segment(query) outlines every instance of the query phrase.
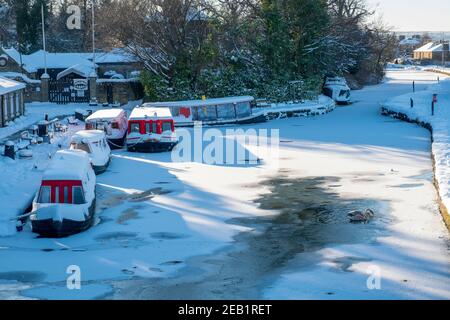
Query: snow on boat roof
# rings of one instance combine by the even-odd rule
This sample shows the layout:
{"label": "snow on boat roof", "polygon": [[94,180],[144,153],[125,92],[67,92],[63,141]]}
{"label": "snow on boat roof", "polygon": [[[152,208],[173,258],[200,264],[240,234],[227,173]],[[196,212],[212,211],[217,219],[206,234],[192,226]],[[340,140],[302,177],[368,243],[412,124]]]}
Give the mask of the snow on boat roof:
{"label": "snow on boat roof", "polygon": [[101,120],[107,120],[114,119],[120,116],[124,111],[124,109],[119,108],[116,108],[112,109],[104,109],[97,111],[87,118],[86,121]]}
{"label": "snow on boat roof", "polygon": [[4,94],[8,93],[25,88],[26,86],[25,84],[6,78],[0,76],[0,94]]}
{"label": "snow on boat roof", "polygon": [[84,180],[86,174],[91,167],[90,159],[87,153],[83,151],[79,150],[63,150],[57,152],[54,157],[46,171],[45,171],[42,179],[43,181],[54,180]]}
{"label": "snow on boat roof", "polygon": [[169,108],[159,107],[153,107],[155,108],[150,107],[145,104],[141,107],[138,107],[134,108],[130,116],[130,120],[135,120],[156,119],[172,119],[172,115],[170,110]]}
{"label": "snow on boat roof", "polygon": [[186,107],[207,106],[214,105],[235,104],[245,102],[250,102],[254,100],[254,97],[250,96],[239,96],[235,97],[231,97],[217,98],[202,100],[174,101],[176,102],[161,102],[147,103],[142,106],[157,107]]}
{"label": "snow on boat roof", "polygon": [[80,143],[84,141],[89,142],[97,142],[105,138],[105,133],[104,131],[96,130],[81,130],[83,131],[79,131],[72,136],[71,141],[73,142]]}

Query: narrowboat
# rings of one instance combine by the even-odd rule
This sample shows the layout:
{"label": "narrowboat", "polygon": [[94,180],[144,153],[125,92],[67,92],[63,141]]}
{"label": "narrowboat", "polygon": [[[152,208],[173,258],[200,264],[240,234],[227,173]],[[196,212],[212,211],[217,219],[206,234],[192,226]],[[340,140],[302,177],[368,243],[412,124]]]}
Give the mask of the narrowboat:
{"label": "narrowboat", "polygon": [[128,125],[128,121],[126,111],[123,109],[118,108],[116,109],[103,109],[96,112],[89,116],[86,120],[86,130],[100,130],[105,131],[107,140],[110,148],[114,150],[123,148],[127,132]]}
{"label": "narrowboat", "polygon": [[335,101],[339,104],[349,104],[351,101],[351,90],[347,84],[345,78],[341,77],[326,77],[323,87],[323,94],[329,97]]}
{"label": "narrowboat", "polygon": [[252,107],[256,105],[254,97],[248,96],[241,96],[239,97],[230,97],[199,100],[168,102],[157,102],[144,104],[144,106],[158,108],[169,108],[175,121],[176,127],[192,127],[197,122],[201,121],[203,125],[249,124],[258,123],[267,121],[266,115],[262,112],[254,112]]}
{"label": "narrowboat", "polygon": [[95,173],[98,175],[105,172],[110,164],[111,156],[111,150],[106,140],[106,136],[104,131],[96,130],[86,130],[84,131],[80,131],[74,134],[71,139],[70,148],[72,150],[80,150],[84,151],[88,154]]}
{"label": "narrowboat", "polygon": [[175,123],[169,108],[153,108],[143,105],[134,109],[131,114],[128,123],[128,132],[126,142],[127,150],[134,152],[156,152],[171,151],[178,142],[178,139],[175,130]]}
{"label": "narrowboat", "polygon": [[34,199],[30,219],[33,232],[38,234],[43,237],[57,238],[66,237],[86,230],[91,227],[94,220],[95,206],[96,199],[95,194],[96,177],[91,165],[89,157],[86,152],[79,150],[63,150],[56,153],[51,162],[47,170],[44,172],[40,188]]}

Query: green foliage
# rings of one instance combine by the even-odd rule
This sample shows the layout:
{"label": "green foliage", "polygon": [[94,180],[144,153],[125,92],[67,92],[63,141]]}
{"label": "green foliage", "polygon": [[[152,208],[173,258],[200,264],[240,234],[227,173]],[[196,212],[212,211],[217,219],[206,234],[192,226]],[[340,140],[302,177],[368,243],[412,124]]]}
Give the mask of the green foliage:
{"label": "green foliage", "polygon": [[17,37],[18,39],[19,49],[22,53],[27,54],[31,53],[41,48],[42,48],[41,39],[42,26],[41,19],[41,6],[44,5],[44,14],[47,18],[49,14],[48,9],[48,0],[14,0],[12,3],[16,18]]}

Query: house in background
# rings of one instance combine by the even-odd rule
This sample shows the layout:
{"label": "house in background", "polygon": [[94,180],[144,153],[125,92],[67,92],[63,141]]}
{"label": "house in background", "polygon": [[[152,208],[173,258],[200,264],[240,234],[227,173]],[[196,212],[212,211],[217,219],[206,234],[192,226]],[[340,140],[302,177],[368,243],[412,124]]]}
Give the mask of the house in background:
{"label": "house in background", "polygon": [[[94,57],[92,53],[46,53],[47,69],[50,79],[57,80],[72,75],[71,78],[78,77],[87,78],[95,70],[99,78],[110,78],[113,76],[123,79],[132,78],[135,71],[141,70],[143,66],[139,59],[128,53],[122,49],[116,49],[109,52],[96,53],[94,66]],[[39,80],[45,72],[44,57],[44,51],[40,50],[30,55],[21,55],[16,49],[12,48],[7,49],[1,48],[0,55],[6,56],[8,60],[6,65],[0,65],[0,72],[16,72],[23,73],[31,79]]]}
{"label": "house in background", "polygon": [[[112,104],[118,103],[123,104],[131,100],[141,99],[143,95],[143,89],[139,78],[140,70],[144,69],[141,60],[122,49],[116,49],[109,52],[97,52],[94,57],[92,53],[46,53],[42,49],[30,55],[23,55],[13,48],[0,48],[0,76],[26,83],[27,87],[25,97],[26,102],[33,101],[48,101],[58,103],[83,103],[90,102],[91,98],[96,98],[98,102]],[[46,60],[48,86],[41,87],[41,79],[45,72],[45,58]],[[97,79],[95,92],[91,90],[93,87],[90,79]],[[46,94],[48,90],[48,99]]]}
{"label": "house in background", "polygon": [[419,48],[413,51],[413,58],[423,64],[440,64],[450,62],[449,47],[449,43],[443,41],[439,42],[430,42]]}
{"label": "house in background", "polygon": [[4,127],[10,122],[21,116],[25,114],[24,99],[23,95],[26,85],[3,77],[0,77],[0,127]]}

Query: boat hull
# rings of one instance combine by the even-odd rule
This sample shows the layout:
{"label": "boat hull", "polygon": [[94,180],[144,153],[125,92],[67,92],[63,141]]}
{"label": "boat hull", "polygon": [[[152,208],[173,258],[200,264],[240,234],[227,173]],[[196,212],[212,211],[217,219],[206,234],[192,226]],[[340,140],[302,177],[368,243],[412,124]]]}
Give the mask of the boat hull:
{"label": "boat hull", "polygon": [[111,161],[111,159],[109,159],[107,163],[104,165],[95,166],[94,164],[93,169],[96,175],[100,175],[104,173],[108,168]]}
{"label": "boat hull", "polygon": [[107,139],[108,145],[109,145],[111,150],[116,150],[121,149],[124,147],[125,143],[126,133],[125,134],[122,138],[116,139]]}
{"label": "boat hull", "polygon": [[127,150],[131,152],[152,153],[154,153],[170,151],[175,147],[177,143],[173,142],[142,142],[134,145],[128,146],[127,145]]}
{"label": "boat hull", "polygon": [[33,232],[44,238],[62,238],[77,234],[87,230],[93,225],[95,210],[95,202],[94,200],[89,210],[89,216],[83,221],[75,221],[68,219],[64,219],[61,221],[54,221],[53,219],[41,220],[31,220],[32,228]]}

